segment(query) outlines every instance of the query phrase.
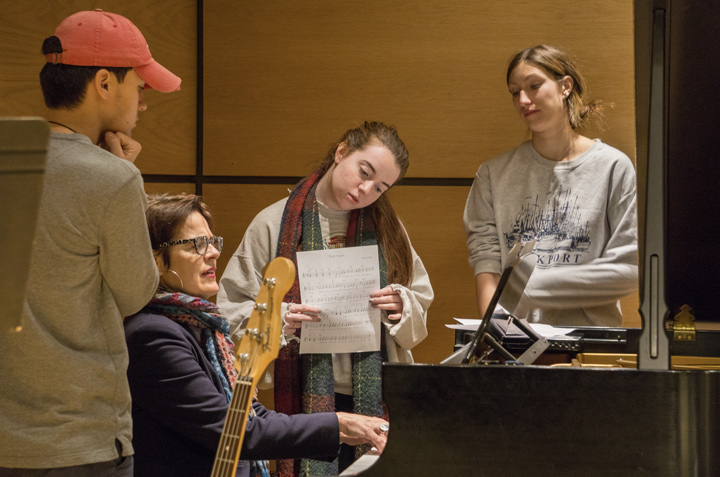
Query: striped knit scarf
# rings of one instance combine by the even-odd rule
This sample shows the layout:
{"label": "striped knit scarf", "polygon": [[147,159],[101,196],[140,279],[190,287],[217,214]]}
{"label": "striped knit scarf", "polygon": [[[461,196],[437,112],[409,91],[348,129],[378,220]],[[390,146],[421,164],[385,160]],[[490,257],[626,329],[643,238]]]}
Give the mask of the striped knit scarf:
{"label": "striped knit scarf", "polygon": [[[227,401],[230,402],[233,388],[237,378],[237,373],[234,363],[234,345],[230,337],[228,321],[222,316],[217,305],[208,301],[182,293],[158,292],[143,310],[163,315],[180,324],[192,334],[203,350],[204,354],[211,364],[221,381]],[[251,469],[251,475],[255,477],[269,477],[268,464],[264,461],[250,461]]]}
{"label": "striped knit scarf", "polygon": [[[309,354],[299,355],[299,342],[291,340],[281,350],[275,364],[275,410],[289,414],[327,412],[335,412],[334,391],[334,381],[331,354]],[[290,195],[284,211],[279,236],[277,255],[289,258],[297,265],[296,254],[299,250],[306,251],[323,249],[323,243],[315,191],[323,172],[318,169],[297,185]],[[381,337],[381,352],[352,353],[352,369],[354,413],[372,416],[383,416],[381,388],[381,365],[386,353],[383,333]],[[346,238],[346,246],[377,245],[377,241],[370,208],[351,211]],[[278,469],[280,477],[316,475],[338,475],[338,461],[331,462],[303,459],[278,461]],[[283,301],[301,303],[297,272],[296,280]],[[383,255],[379,253],[381,288],[387,286],[387,269]],[[369,446],[359,446],[356,452],[357,457],[368,450]],[[302,329],[297,329],[294,334],[299,337]]]}
{"label": "striped knit scarf", "polygon": [[237,374],[234,364],[234,345],[230,338],[228,322],[220,313],[217,305],[208,301],[182,293],[158,292],[145,308],[150,311],[163,315],[180,324],[190,332],[201,346],[204,352],[220,379],[228,402],[230,401]]}

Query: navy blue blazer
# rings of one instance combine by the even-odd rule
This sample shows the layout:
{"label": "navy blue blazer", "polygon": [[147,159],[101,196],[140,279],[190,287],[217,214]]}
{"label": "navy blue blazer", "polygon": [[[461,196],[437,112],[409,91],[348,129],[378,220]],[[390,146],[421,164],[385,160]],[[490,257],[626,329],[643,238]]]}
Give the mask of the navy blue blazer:
{"label": "navy blue blazer", "polygon": [[[135,476],[210,476],[228,405],[219,377],[191,333],[179,324],[162,315],[141,313],[125,318],[124,324],[129,354],[128,376],[132,397],[133,439]],[[339,425],[335,413],[301,414],[289,416],[268,410],[256,401],[252,404],[258,416],[248,419],[237,476],[249,476],[249,464],[246,459],[278,459],[308,457],[325,460],[334,458],[339,450]]]}

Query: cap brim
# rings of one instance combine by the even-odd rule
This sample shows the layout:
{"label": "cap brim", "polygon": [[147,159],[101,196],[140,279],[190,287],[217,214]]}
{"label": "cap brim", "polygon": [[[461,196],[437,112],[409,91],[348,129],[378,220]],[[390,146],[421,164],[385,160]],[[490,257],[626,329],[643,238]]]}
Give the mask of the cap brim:
{"label": "cap brim", "polygon": [[180,78],[158,63],[154,61],[152,63],[138,67],[134,67],[135,72],[146,82],[146,88],[151,88],[166,93],[180,90],[181,78]]}

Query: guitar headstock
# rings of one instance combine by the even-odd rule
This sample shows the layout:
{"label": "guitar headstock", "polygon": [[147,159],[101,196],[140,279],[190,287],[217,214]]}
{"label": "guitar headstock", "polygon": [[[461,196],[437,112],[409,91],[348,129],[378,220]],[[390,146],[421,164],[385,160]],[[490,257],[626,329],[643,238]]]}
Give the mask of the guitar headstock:
{"label": "guitar headstock", "polygon": [[278,256],[265,267],[260,290],[243,336],[237,344],[235,366],[238,371],[238,375],[216,454],[211,477],[228,477],[235,476],[247,420],[255,387],[268,365],[278,356],[282,329],[281,305],[283,299],[295,280],[295,267],[292,261]]}
{"label": "guitar headstock", "polygon": [[295,280],[295,267],[292,261],[279,256],[266,265],[260,290],[243,336],[236,347],[236,360],[235,365],[240,377],[249,377],[253,381],[259,378],[268,366],[278,355],[280,347],[280,335],[282,331],[281,302]]}

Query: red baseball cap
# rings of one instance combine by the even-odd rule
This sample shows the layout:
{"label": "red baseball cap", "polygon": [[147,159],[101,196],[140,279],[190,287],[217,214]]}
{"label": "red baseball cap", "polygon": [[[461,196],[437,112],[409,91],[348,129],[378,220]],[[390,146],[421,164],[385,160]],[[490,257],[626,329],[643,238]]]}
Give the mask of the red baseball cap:
{"label": "red baseball cap", "polygon": [[119,67],[132,67],[135,71],[146,83],[146,88],[151,88],[163,92],[179,91],[181,79],[162,66],[153,59],[146,41],[137,27],[126,18],[120,15],[106,12],[100,9],[92,11],[84,11],[73,14],[62,21],[55,31],[55,36],[59,38],[63,53],[46,54],[47,62],[78,66]]}

